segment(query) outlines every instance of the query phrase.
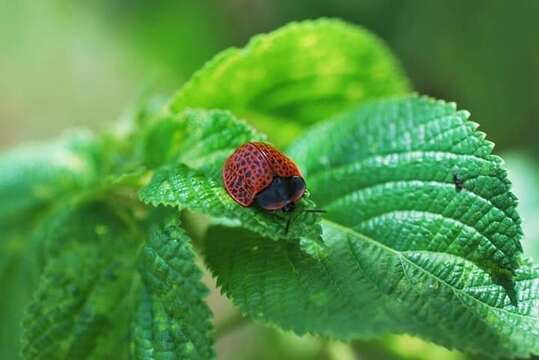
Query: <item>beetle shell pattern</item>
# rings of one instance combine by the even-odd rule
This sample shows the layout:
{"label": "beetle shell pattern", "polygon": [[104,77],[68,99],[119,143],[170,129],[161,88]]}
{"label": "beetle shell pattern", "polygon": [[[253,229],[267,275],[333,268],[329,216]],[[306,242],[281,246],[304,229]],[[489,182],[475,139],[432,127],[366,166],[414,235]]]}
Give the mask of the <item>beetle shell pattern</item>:
{"label": "beetle shell pattern", "polygon": [[245,207],[250,206],[258,193],[270,185],[275,176],[283,177],[302,176],[301,172],[295,163],[271,145],[261,142],[252,142],[241,145],[226,161],[223,170],[223,178],[225,187],[230,196],[241,205]]}

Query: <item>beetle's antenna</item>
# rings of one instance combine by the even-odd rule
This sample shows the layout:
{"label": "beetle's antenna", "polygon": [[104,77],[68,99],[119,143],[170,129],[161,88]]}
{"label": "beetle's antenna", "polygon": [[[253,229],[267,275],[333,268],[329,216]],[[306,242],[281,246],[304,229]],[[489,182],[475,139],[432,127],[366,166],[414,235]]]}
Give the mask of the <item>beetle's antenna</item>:
{"label": "beetle's antenna", "polygon": [[323,209],[305,209],[302,211],[306,212],[311,213],[326,213],[327,211]]}
{"label": "beetle's antenna", "polygon": [[287,235],[289,230],[290,225],[292,220],[293,214],[291,213],[288,218],[285,229],[285,235]]}

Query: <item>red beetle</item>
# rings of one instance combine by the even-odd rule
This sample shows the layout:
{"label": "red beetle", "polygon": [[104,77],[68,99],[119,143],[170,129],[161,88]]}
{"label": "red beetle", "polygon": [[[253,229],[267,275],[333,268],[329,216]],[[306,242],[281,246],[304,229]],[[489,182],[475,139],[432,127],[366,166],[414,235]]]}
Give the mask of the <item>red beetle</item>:
{"label": "red beetle", "polygon": [[282,210],[289,213],[294,210],[296,204],[305,193],[306,185],[301,173],[295,163],[282,153],[269,144],[261,142],[251,142],[242,145],[226,160],[223,171],[224,185],[229,195],[242,206],[248,207],[255,203],[261,208],[267,210]]}

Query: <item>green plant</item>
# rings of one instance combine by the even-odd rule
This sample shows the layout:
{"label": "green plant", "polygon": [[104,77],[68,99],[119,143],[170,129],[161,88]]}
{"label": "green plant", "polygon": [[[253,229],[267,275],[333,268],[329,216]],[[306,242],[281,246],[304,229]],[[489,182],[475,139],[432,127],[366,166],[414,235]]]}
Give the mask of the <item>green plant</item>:
{"label": "green plant", "polygon": [[[2,301],[26,299],[30,289],[34,294],[23,315],[22,354],[27,358],[106,358],[182,358],[205,359],[214,358],[211,312],[203,300],[207,293],[193,249],[200,249],[219,286],[247,317],[302,334],[309,333],[345,340],[374,337],[389,333],[409,333],[453,349],[496,357],[523,357],[539,353],[539,269],[522,255],[520,221],[503,164],[467,112],[450,103],[410,94],[408,82],[391,54],[377,38],[362,29],[333,19],[294,23],[267,35],[255,37],[245,48],[227,50],[214,58],[190,79],[162,110],[143,105],[132,114],[128,129],[96,136],[81,132],[69,134],[53,144],[16,149],[0,157],[0,224],[2,229],[0,278],[25,280],[6,283]],[[326,208],[327,214],[299,213],[288,234],[284,234],[285,217],[239,206],[224,191],[220,174],[224,160],[238,145],[251,140],[266,140],[266,136],[239,118],[268,133],[270,141],[285,146],[304,172],[310,194],[299,204]],[[4,325],[13,340],[18,319],[9,306],[1,306]],[[196,226],[205,228],[203,237],[192,235]],[[180,220],[181,212],[193,215]]]}

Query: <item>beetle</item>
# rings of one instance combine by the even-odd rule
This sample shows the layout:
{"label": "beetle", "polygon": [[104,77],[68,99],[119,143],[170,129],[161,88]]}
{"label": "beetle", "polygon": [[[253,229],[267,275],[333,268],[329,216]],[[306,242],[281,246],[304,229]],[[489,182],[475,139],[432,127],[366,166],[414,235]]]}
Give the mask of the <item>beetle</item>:
{"label": "beetle", "polygon": [[271,145],[263,142],[250,142],[240,146],[226,161],[223,170],[223,178],[225,187],[229,195],[242,206],[249,207],[254,203],[261,208],[267,210],[282,210],[287,213],[293,211],[297,202],[303,197],[306,187],[302,173],[294,162],[285,155]]}
{"label": "beetle", "polygon": [[[237,203],[244,207],[249,207],[255,204],[260,208],[269,211],[281,210],[286,213],[290,213],[295,210],[297,202],[305,195],[306,183],[298,166],[289,158],[270,144],[262,142],[248,142],[236,149],[225,162],[222,175],[226,191]],[[307,212],[324,212],[323,210],[313,209],[308,209]],[[286,229],[288,232],[290,217]]]}
{"label": "beetle", "polygon": [[456,191],[458,192],[462,191],[462,190],[464,186],[464,181],[458,173],[454,173],[453,176],[453,183],[454,181]]}

